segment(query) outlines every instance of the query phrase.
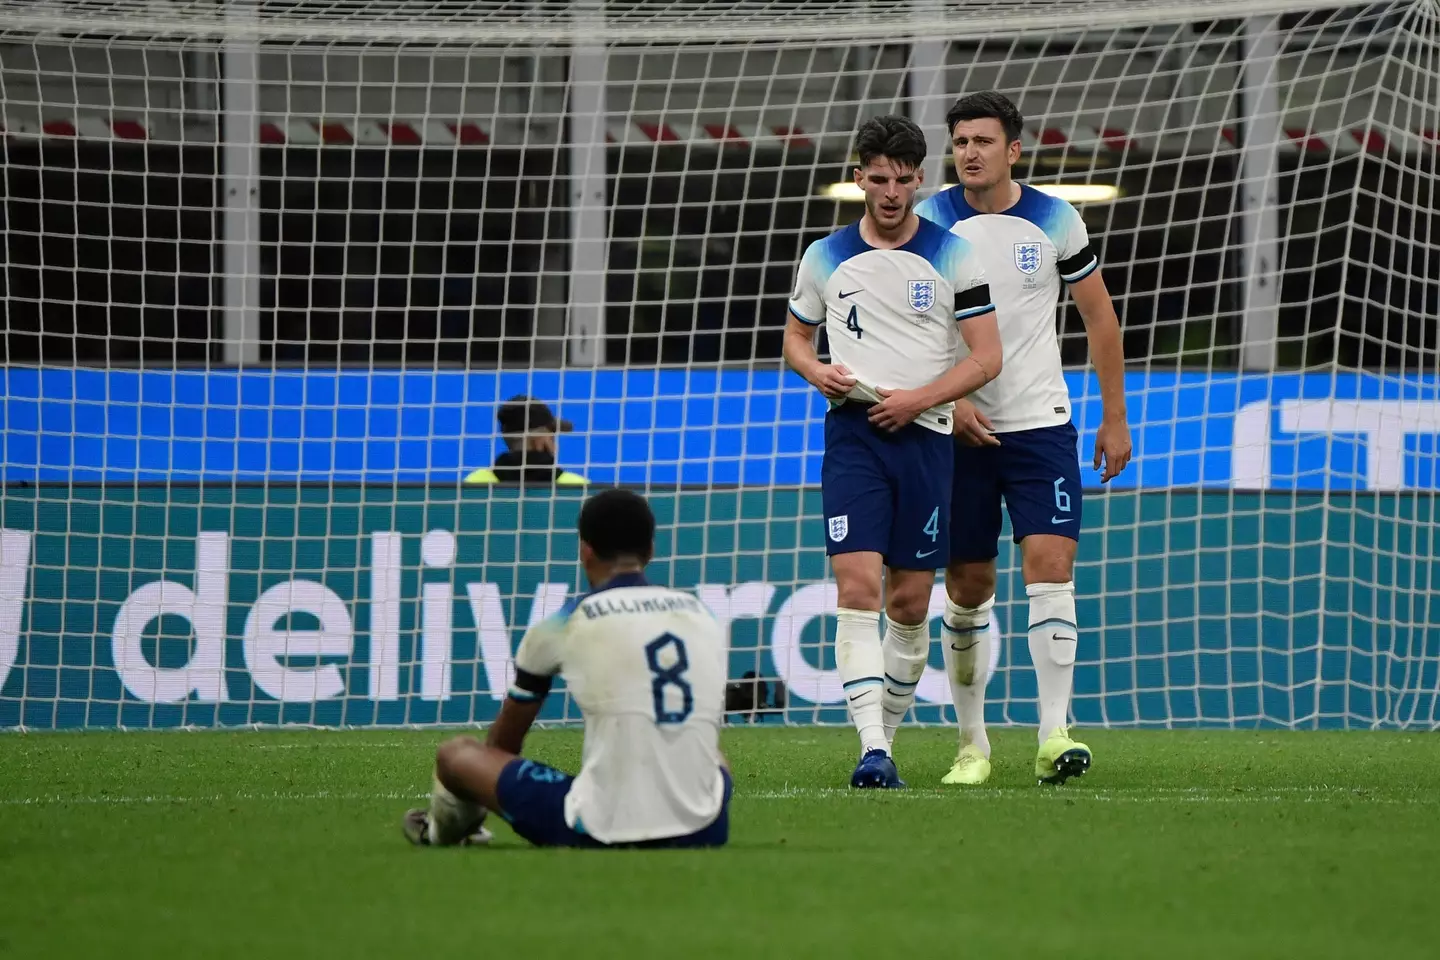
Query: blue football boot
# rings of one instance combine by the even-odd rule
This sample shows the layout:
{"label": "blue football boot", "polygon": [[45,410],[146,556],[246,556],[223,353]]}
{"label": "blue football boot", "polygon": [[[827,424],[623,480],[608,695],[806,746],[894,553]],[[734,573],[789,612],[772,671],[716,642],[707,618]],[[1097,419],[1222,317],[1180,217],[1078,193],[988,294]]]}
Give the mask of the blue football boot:
{"label": "blue football boot", "polygon": [[899,778],[896,766],[892,758],[884,750],[876,748],[868,751],[863,755],[852,774],[850,783],[852,788],[863,789],[902,789],[907,785]]}

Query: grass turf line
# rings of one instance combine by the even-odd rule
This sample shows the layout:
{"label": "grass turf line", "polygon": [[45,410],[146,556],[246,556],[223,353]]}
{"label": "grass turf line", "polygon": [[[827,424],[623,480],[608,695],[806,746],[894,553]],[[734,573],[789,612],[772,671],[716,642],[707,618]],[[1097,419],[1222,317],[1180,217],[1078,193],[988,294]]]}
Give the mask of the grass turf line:
{"label": "grass turf line", "polygon": [[[911,791],[853,793],[843,788],[854,760],[854,733],[837,729],[728,729],[724,744],[737,774],[731,847],[722,851],[529,851],[500,824],[491,850],[414,850],[398,834],[399,815],[426,790],[434,732],[327,732],[0,735],[0,957],[129,956],[179,958],[507,956],[836,958],[864,955],[1220,958],[1433,957],[1431,876],[1440,848],[1440,738],[1425,734],[1354,733],[1083,731],[1097,755],[1093,773],[1058,790],[1032,785],[1033,737],[1028,731],[998,731],[992,783],[969,790],[936,787],[954,753],[954,731],[902,729],[896,754]],[[573,770],[580,760],[578,731],[540,731],[532,740],[536,757]]]}

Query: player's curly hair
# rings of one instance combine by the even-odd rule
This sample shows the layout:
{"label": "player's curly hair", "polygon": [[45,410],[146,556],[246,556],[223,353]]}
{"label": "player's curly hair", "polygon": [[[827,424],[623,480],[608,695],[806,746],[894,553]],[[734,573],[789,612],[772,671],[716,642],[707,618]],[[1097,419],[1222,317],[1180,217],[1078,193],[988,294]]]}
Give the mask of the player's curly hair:
{"label": "player's curly hair", "polygon": [[648,562],[653,555],[656,522],[646,498],[628,490],[616,488],[603,491],[587,499],[580,510],[577,525],[580,540],[588,544],[600,560],[609,561],[625,558]]}
{"label": "player's curly hair", "polygon": [[958,122],[990,118],[1000,121],[1008,142],[1020,139],[1025,119],[1016,104],[999,91],[989,90],[963,96],[955,101],[946,114],[947,131],[952,135]]}
{"label": "player's curly hair", "polygon": [[903,166],[916,169],[922,165],[927,153],[927,145],[923,131],[912,121],[906,117],[894,115],[885,115],[872,118],[861,125],[856,134],[855,149],[861,166],[867,166],[877,158],[883,157]]}

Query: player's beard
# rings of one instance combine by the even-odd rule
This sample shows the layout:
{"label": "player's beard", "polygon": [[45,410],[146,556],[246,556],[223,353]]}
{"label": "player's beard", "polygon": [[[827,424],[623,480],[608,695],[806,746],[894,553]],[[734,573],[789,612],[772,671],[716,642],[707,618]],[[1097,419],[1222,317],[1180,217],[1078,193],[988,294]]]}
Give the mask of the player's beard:
{"label": "player's beard", "polygon": [[1003,163],[992,163],[988,161],[982,164],[979,173],[972,175],[965,171],[965,164],[961,158],[957,163],[958,178],[965,189],[970,190],[977,194],[984,194],[997,188],[1009,179],[1007,175],[1008,169]]}
{"label": "player's beard", "polygon": [[908,202],[904,204],[900,213],[893,223],[888,222],[884,219],[879,203],[871,200],[868,194],[865,200],[867,212],[874,222],[878,225],[883,225],[888,229],[893,229],[906,221],[915,203],[913,196]]}
{"label": "player's beard", "polygon": [[969,174],[961,165],[959,180],[964,188],[979,193],[984,193],[998,185],[1000,178],[994,174],[988,165],[982,167],[978,174]]}

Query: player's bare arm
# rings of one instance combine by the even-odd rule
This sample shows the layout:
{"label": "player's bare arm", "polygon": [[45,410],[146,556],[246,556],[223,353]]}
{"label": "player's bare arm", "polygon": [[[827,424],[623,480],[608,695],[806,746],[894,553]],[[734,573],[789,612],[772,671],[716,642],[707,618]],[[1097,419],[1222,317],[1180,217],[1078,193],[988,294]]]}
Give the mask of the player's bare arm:
{"label": "player's bare arm", "polygon": [[1093,458],[1093,468],[1102,471],[1101,482],[1105,483],[1122,473],[1131,458],[1132,446],[1128,425],[1124,385],[1124,361],[1122,341],[1117,315],[1100,271],[1095,271],[1069,288],[1085,324],[1090,353],[1100,386],[1102,401],[1102,422],[1097,432]]}
{"label": "player's bare arm", "polygon": [[962,338],[970,350],[970,354],[935,381],[923,387],[910,390],[877,390],[883,400],[871,409],[869,420],[878,427],[893,431],[910,423],[927,409],[965,397],[994,379],[1002,370],[1003,356],[996,315],[993,311],[960,321],[959,326]]}
{"label": "player's bare arm", "polygon": [[840,364],[827,364],[819,359],[815,346],[815,337],[820,327],[803,322],[792,313],[788,319],[783,342],[783,356],[787,364],[799,375],[814,386],[828,399],[843,399],[857,381],[848,368]]}
{"label": "player's bare arm", "polygon": [[[524,740],[536,720],[551,685],[551,679],[517,670],[515,689],[503,702],[496,720],[489,728],[483,743],[470,736],[455,737],[442,744],[436,754],[435,778],[448,794],[439,795],[439,809],[432,809],[428,820],[423,810],[407,813],[406,830],[412,840],[432,844],[489,842],[489,832],[482,829],[483,813],[469,807],[504,812],[498,793],[498,784],[505,768],[521,754]],[[439,824],[432,833],[431,821],[438,813]]]}
{"label": "player's bare arm", "polygon": [[[953,412],[954,422],[953,434],[962,442],[971,446],[998,446],[1002,443],[994,434],[993,422],[968,399],[961,397],[956,399]],[[967,346],[971,346],[973,356],[974,347],[966,336],[966,324],[985,318],[979,317],[961,323],[961,332]],[[999,345],[998,322],[995,333],[997,350]],[[989,319],[998,319],[992,314]]]}
{"label": "player's bare arm", "polygon": [[543,698],[522,702],[508,696],[503,702],[498,715],[487,731],[485,745],[517,756],[521,753],[524,740],[535,721],[543,704]]}

